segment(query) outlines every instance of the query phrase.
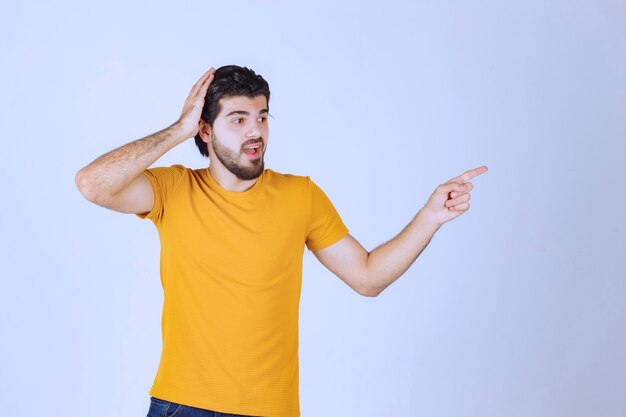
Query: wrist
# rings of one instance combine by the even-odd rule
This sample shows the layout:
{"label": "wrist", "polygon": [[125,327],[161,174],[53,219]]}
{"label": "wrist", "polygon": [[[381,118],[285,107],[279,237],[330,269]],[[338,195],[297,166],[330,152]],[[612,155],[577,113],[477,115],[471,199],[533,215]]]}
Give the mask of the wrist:
{"label": "wrist", "polygon": [[178,143],[181,143],[193,136],[190,132],[186,131],[180,121],[177,121],[165,129],[165,133],[175,141]]}
{"label": "wrist", "polygon": [[436,231],[444,224],[438,220],[436,215],[425,207],[420,210],[420,211],[417,215],[421,223]]}

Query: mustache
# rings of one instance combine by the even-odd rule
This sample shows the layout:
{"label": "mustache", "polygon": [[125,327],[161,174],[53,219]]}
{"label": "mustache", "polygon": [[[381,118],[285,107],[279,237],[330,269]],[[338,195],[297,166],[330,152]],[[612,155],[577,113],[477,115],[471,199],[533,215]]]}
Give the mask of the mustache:
{"label": "mustache", "polygon": [[262,139],[257,139],[248,141],[241,145],[242,148],[252,145],[259,144],[263,145],[264,143],[263,139],[261,138]]}

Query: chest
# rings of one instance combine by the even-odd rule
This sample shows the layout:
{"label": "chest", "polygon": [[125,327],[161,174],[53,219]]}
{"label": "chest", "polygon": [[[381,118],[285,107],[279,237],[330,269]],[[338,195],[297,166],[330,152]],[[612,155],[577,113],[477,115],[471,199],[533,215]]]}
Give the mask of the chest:
{"label": "chest", "polygon": [[168,253],[191,260],[206,266],[218,263],[223,269],[244,271],[248,270],[267,271],[285,267],[296,257],[302,257],[308,213],[302,200],[296,197],[287,195],[259,195],[253,199],[226,199],[221,196],[203,193],[181,193],[168,206],[163,217],[161,240]]}

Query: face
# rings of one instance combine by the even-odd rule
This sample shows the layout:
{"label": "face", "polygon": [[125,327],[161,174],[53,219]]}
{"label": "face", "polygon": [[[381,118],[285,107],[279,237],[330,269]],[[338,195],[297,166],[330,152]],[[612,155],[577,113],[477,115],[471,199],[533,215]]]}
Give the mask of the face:
{"label": "face", "polygon": [[[210,143],[205,139],[214,155],[225,168],[241,180],[251,180],[260,176],[264,169],[264,155],[267,148],[269,129],[267,121],[268,111],[265,95],[252,98],[241,96],[224,98],[220,100],[222,109],[214,120]],[[213,155],[210,155],[214,162]]]}

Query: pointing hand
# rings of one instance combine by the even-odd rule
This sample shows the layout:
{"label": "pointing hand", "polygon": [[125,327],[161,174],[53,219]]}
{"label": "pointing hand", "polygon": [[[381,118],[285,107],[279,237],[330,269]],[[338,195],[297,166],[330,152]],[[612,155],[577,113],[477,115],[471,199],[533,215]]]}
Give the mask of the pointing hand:
{"label": "pointing hand", "polygon": [[473,184],[469,180],[488,171],[487,165],[467,171],[458,176],[451,179],[447,182],[438,186],[431,196],[422,210],[438,227],[458,217],[468,210],[470,206],[469,201],[471,197],[470,192],[473,188]]}

